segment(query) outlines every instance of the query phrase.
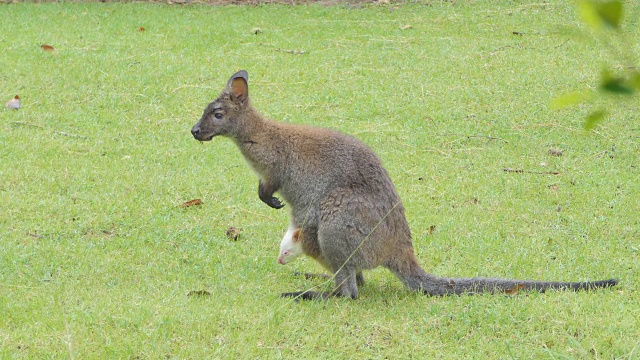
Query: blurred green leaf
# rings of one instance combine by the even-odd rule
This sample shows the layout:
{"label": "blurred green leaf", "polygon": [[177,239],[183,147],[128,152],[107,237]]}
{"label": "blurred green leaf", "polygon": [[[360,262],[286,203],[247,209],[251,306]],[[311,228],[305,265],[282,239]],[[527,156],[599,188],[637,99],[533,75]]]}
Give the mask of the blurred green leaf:
{"label": "blurred green leaf", "polygon": [[631,73],[629,84],[630,82],[630,86],[636,90],[640,90],[640,72],[635,71]]}
{"label": "blurred green leaf", "polygon": [[580,0],[578,6],[579,4],[579,12],[580,16],[585,23],[595,30],[600,30],[602,27],[602,22],[599,15],[595,4],[591,1],[585,0]]}
{"label": "blurred green leaf", "polygon": [[590,94],[584,91],[575,91],[563,94],[559,96],[552,99],[549,106],[553,109],[560,109],[576,105],[588,100],[591,98]]}
{"label": "blurred green leaf", "polygon": [[622,5],[621,1],[615,0],[597,4],[597,10],[598,14],[603,22],[607,25],[614,28],[619,28],[623,12]]}
{"label": "blurred green leaf", "polygon": [[603,91],[612,93],[617,94],[626,95],[630,95],[634,93],[634,88],[628,85],[626,79],[623,77],[618,76],[614,76],[610,71],[605,69],[601,74],[600,89]]}
{"label": "blurred green leaf", "polygon": [[622,2],[618,0],[606,1],[603,2],[590,0],[582,0],[578,2],[579,8],[579,12],[582,20],[594,30],[600,30],[605,25],[617,29],[620,27],[623,11]]}
{"label": "blurred green leaf", "polygon": [[583,126],[585,130],[592,130],[598,123],[602,121],[605,116],[606,116],[607,112],[603,110],[596,110],[587,116],[586,120]]}

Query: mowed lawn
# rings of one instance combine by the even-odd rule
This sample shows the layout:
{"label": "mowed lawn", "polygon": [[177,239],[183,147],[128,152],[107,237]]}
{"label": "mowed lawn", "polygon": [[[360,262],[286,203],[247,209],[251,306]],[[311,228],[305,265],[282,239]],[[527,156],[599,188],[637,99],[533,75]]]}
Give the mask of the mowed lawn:
{"label": "mowed lawn", "polygon": [[[640,104],[606,97],[572,108],[552,110],[550,99],[570,91],[596,88],[602,66],[618,69],[635,64],[619,63],[580,21],[572,2],[553,0],[548,2],[472,1],[374,5],[241,6],[75,3],[35,4],[0,4],[0,101],[20,96],[22,107],[17,111],[0,109],[0,358],[154,359],[255,358],[459,359],[463,358],[640,359],[640,253]],[[434,297],[409,292],[385,269],[370,270],[357,300],[336,299],[298,303],[279,297],[282,292],[331,287],[331,282],[294,276],[294,272],[322,272],[321,267],[306,257],[284,267],[276,263],[279,242],[288,225],[288,211],[268,208],[257,197],[257,179],[231,141],[219,137],[201,145],[188,132],[234,71],[247,69],[252,103],[268,118],[341,130],[363,140],[382,158],[404,202],[418,258],[427,271],[443,276],[581,281],[618,278],[618,287],[590,292],[560,292]],[[638,58],[638,8],[629,2],[625,8],[624,48]],[[596,106],[610,109],[610,116],[591,132],[583,130],[584,117]],[[225,236],[231,226],[241,233],[235,240]],[[200,198],[203,204],[181,208],[184,202]]]}

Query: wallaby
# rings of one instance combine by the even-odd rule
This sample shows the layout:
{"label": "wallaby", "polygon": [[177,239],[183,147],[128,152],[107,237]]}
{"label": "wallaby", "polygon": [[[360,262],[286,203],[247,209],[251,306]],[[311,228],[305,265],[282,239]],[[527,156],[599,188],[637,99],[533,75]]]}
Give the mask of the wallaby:
{"label": "wallaby", "polygon": [[248,73],[243,70],[232,75],[220,96],[206,107],[201,118],[191,129],[192,134],[198,141],[209,141],[218,134],[233,140],[249,164],[260,177],[258,189],[259,198],[269,206],[278,209],[284,206],[273,194],[278,191],[290,207],[292,222],[301,226],[304,251],[334,273],[335,286],[332,292],[290,292],[281,295],[305,299],[324,298],[331,296],[358,297],[357,274],[364,270],[384,266],[394,273],[409,289],[432,295],[461,294],[483,292],[503,292],[512,289],[566,289],[577,290],[612,286],[618,283],[615,279],[586,282],[555,282],[482,278],[445,278],[426,273],[420,266],[414,254],[411,233],[406,219],[403,205],[389,176],[378,157],[361,141],[336,131],[301,125],[281,123],[266,119],[251,105],[248,88]]}

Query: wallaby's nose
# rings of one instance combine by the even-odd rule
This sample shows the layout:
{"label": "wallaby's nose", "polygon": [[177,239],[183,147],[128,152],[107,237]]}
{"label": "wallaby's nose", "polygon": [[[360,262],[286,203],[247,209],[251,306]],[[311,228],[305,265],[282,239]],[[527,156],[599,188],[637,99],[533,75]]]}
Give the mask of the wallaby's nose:
{"label": "wallaby's nose", "polygon": [[195,137],[196,137],[198,133],[199,135],[200,129],[200,128],[196,126],[194,126],[191,130],[192,135]]}

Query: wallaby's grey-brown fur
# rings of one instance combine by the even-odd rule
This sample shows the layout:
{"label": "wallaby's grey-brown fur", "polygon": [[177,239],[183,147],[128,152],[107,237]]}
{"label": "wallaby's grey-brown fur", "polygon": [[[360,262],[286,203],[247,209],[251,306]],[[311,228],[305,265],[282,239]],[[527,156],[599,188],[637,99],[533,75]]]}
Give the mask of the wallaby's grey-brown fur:
{"label": "wallaby's grey-brown fur", "polygon": [[379,158],[361,141],[336,131],[308,126],[275,122],[264,118],[252,107],[248,90],[248,73],[240,70],[230,78],[226,87],[217,99],[207,106],[201,118],[190,131],[197,140],[208,141],[215,136],[224,136],[233,140],[247,161],[259,176],[259,198],[274,209],[284,206],[273,194],[279,192],[290,208],[293,222],[301,227],[304,240],[305,253],[317,260],[335,274],[335,287],[332,293],[303,292],[285,293],[284,296],[299,296],[303,298],[322,298],[332,295],[356,298],[358,293],[356,277],[361,271],[383,266],[389,269],[411,290],[423,292],[430,295],[439,295],[484,292],[503,292],[515,287],[543,291],[547,289],[589,289],[617,285],[615,279],[589,282],[555,282],[478,278],[468,279],[439,277],[426,273],[420,266],[414,254],[411,234],[400,197]]}

